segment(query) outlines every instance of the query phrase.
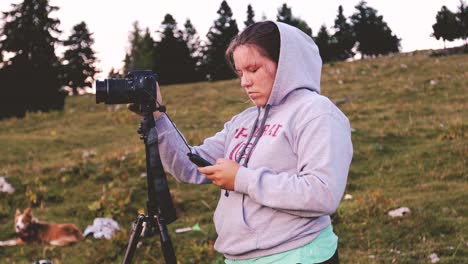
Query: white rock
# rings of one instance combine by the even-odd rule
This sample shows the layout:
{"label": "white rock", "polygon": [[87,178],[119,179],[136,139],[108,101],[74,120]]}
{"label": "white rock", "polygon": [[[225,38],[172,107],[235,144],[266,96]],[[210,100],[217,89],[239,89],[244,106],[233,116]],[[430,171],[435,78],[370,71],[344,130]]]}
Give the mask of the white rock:
{"label": "white rock", "polygon": [[114,220],[110,218],[95,218],[93,222],[93,225],[87,227],[84,232],[84,236],[86,236],[90,234],[93,234],[94,238],[105,238],[109,240],[110,239],[114,236],[115,232],[116,231],[120,229],[118,223]]}
{"label": "white rock", "polygon": [[0,192],[5,192],[11,194],[16,190],[6,181],[5,177],[1,176],[0,179]]}
{"label": "white rock", "polygon": [[410,212],[410,209],[406,207],[402,207],[394,210],[389,211],[388,214],[389,215],[393,218],[397,217],[401,217],[406,214]]}
{"label": "white rock", "polygon": [[350,200],[354,197],[350,194],[345,194],[344,199],[346,200]]}
{"label": "white rock", "polygon": [[84,150],[82,156],[85,159],[90,158],[96,156],[96,151],[94,150]]}

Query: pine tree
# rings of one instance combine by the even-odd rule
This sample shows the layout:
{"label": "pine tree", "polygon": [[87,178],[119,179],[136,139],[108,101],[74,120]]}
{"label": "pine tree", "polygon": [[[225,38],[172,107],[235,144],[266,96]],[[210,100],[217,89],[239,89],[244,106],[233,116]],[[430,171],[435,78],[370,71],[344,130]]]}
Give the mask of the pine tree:
{"label": "pine tree", "polygon": [[138,51],[139,56],[137,61],[135,63],[136,69],[141,70],[151,70],[155,68],[154,59],[155,46],[155,42],[152,36],[151,35],[149,28],[147,27],[143,36],[138,44],[139,52]]}
{"label": "pine tree", "polygon": [[138,62],[140,58],[140,45],[142,37],[141,30],[138,21],[136,21],[132,24],[133,28],[131,32],[130,31],[129,42],[129,47],[124,60],[124,74],[126,74],[130,71],[139,69],[139,65],[137,65]]}
{"label": "pine tree", "polygon": [[169,14],[166,15],[161,25],[160,36],[160,41],[156,44],[155,53],[155,69],[159,76],[159,83],[164,84],[183,83],[196,81],[198,76],[195,68],[196,61],[191,55],[190,49],[184,39],[183,32],[178,29],[176,20]]}
{"label": "pine tree", "polygon": [[245,22],[244,23],[245,26],[247,27],[255,23],[254,19],[255,15],[254,11],[251,5],[249,4],[247,8],[247,18]]}
{"label": "pine tree", "polygon": [[199,57],[200,47],[201,42],[197,32],[190,19],[189,20],[188,18],[184,24],[183,38],[185,42],[186,42],[191,54],[193,58]]}
{"label": "pine tree", "polygon": [[236,21],[233,17],[233,14],[229,6],[226,1],[222,1],[221,5],[217,12],[219,16],[217,20],[214,21],[214,25],[210,28],[207,37],[208,41],[206,47],[203,64],[206,75],[211,80],[222,80],[236,77],[235,76],[225,59],[225,51],[231,40],[239,32]]}
{"label": "pine tree", "polygon": [[445,47],[446,40],[451,41],[459,37],[459,30],[456,18],[456,15],[445,6],[442,6],[441,10],[437,13],[436,18],[436,23],[432,26],[433,30],[432,36],[438,40],[442,38],[444,42],[444,49]]}
{"label": "pine tree", "polygon": [[458,7],[458,11],[456,14],[458,26],[459,38],[463,39],[465,43],[466,44],[467,44],[468,32],[468,7],[464,1],[460,0],[460,6]]}
{"label": "pine tree", "polygon": [[312,36],[312,30],[305,21],[298,17],[294,17],[292,13],[292,9],[289,7],[284,3],[278,10],[277,17],[277,21],[285,23],[298,28],[302,30],[305,33],[310,36]]}
{"label": "pine tree", "polygon": [[87,87],[92,88],[95,73],[97,72],[95,65],[96,59],[94,51],[91,49],[94,42],[92,35],[89,31],[85,22],[81,22],[73,27],[72,33],[68,39],[69,40],[64,41],[64,46],[69,48],[65,51],[63,59],[65,63],[64,64],[64,80],[66,85],[72,88],[73,94],[78,94],[78,88],[83,88]]}
{"label": "pine tree", "polygon": [[129,48],[126,54],[124,61],[124,67],[123,71],[125,75],[129,73],[128,72],[136,70],[152,70],[155,68],[154,61],[154,48],[155,44],[154,40],[151,35],[149,28],[146,28],[144,34],[142,32],[137,21],[133,22],[133,28],[130,33],[129,40]]}
{"label": "pine tree", "polygon": [[123,74],[113,67],[112,67],[108,74],[108,78],[124,78],[125,76]]}
{"label": "pine tree", "polygon": [[377,10],[367,6],[366,1],[362,1],[355,7],[357,11],[350,17],[358,44],[357,48],[363,56],[369,55],[367,56],[384,55],[393,52],[398,52],[400,47],[400,40],[396,36],[392,34],[392,30],[388,27],[387,23],[383,21],[383,17],[377,15]]}
{"label": "pine tree", "polygon": [[203,50],[202,43],[198,34],[195,28],[188,18],[184,24],[183,39],[187,46],[189,50],[191,56],[195,65],[196,76],[194,77],[194,81],[204,80],[203,73],[201,67],[203,56]]}
{"label": "pine tree", "polygon": [[334,41],[332,49],[333,49],[333,56],[338,60],[345,60],[354,56],[354,52],[352,50],[356,42],[353,30],[352,25],[347,22],[347,18],[344,16],[341,4],[338,9],[338,14],[334,22],[334,26],[335,32],[333,35],[333,39]]}
{"label": "pine tree", "polygon": [[58,7],[50,6],[48,0],[25,0],[21,3],[12,5],[12,10],[4,13],[4,25],[1,32],[0,49],[13,55],[1,70],[0,78],[1,88],[0,113],[1,117],[12,116],[24,116],[26,111],[40,111],[59,110],[63,109],[66,94],[61,89],[60,71],[61,65],[55,53],[55,45],[58,41],[57,37],[60,32],[58,28],[59,20],[49,17],[52,12],[58,10]]}
{"label": "pine tree", "polygon": [[320,28],[318,33],[314,40],[319,49],[320,55],[324,63],[332,60],[333,59],[332,48],[331,46],[332,42],[332,38],[329,33],[325,24],[323,24]]}

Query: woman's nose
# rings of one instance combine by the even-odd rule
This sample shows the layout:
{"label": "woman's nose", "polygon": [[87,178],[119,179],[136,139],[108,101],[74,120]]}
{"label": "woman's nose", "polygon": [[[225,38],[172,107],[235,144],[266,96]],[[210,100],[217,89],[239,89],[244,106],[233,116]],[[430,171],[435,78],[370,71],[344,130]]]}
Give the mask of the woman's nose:
{"label": "woman's nose", "polygon": [[241,85],[243,88],[247,88],[251,86],[252,84],[252,83],[251,79],[244,75],[244,76],[241,77]]}

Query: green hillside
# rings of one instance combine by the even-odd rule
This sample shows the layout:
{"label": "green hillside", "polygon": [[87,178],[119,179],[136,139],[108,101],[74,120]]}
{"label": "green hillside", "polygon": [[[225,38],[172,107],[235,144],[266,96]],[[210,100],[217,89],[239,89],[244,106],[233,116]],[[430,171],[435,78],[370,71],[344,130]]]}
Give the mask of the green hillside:
{"label": "green hillside", "polygon": [[[334,228],[339,237],[340,260],[344,263],[430,263],[429,255],[436,253],[442,263],[468,263],[468,192],[467,169],[468,145],[467,137],[468,115],[468,55],[456,55],[435,58],[421,52],[323,66],[322,93],[334,100],[349,118],[353,128],[354,157],[346,190],[354,198],[343,201],[333,217]],[[83,230],[97,217],[112,217],[121,225],[121,231],[111,240],[89,238],[82,242],[62,248],[45,245],[30,245],[0,248],[0,263],[30,263],[39,259],[51,259],[58,263],[120,263],[126,249],[131,223],[140,211],[146,208],[146,190],[144,146],[136,132],[140,119],[121,105],[96,105],[94,95],[67,98],[65,110],[61,112],[28,114],[25,119],[11,119],[0,121],[0,172],[15,189],[14,194],[0,193],[0,241],[14,238],[13,218],[16,208],[32,207],[37,218],[51,222],[73,222]],[[191,144],[200,144],[202,140],[218,131],[231,116],[250,106],[237,80],[220,82],[188,84],[162,87],[162,93],[169,114]],[[170,184],[180,215],[179,219],[168,227],[180,263],[222,263],[223,257],[212,249],[216,235],[211,219],[220,192],[215,186],[195,186],[177,182],[171,177]],[[159,238],[155,237],[142,240],[134,258],[134,263],[162,263]],[[400,207],[407,207],[412,211],[401,218],[391,218],[387,212]],[[198,223],[202,230],[175,234],[175,228],[190,227]]]}

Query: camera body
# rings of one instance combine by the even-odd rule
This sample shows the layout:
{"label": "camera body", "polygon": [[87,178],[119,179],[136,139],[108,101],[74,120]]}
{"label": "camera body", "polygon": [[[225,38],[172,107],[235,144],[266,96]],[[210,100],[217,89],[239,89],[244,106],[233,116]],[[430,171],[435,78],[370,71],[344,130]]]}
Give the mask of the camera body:
{"label": "camera body", "polygon": [[106,104],[126,104],[131,103],[137,105],[139,108],[140,112],[154,112],[156,108],[156,97],[157,99],[156,89],[157,75],[150,70],[144,70],[140,71],[130,71],[126,78],[109,78],[102,81],[96,80],[96,103],[98,104],[102,102]]}

